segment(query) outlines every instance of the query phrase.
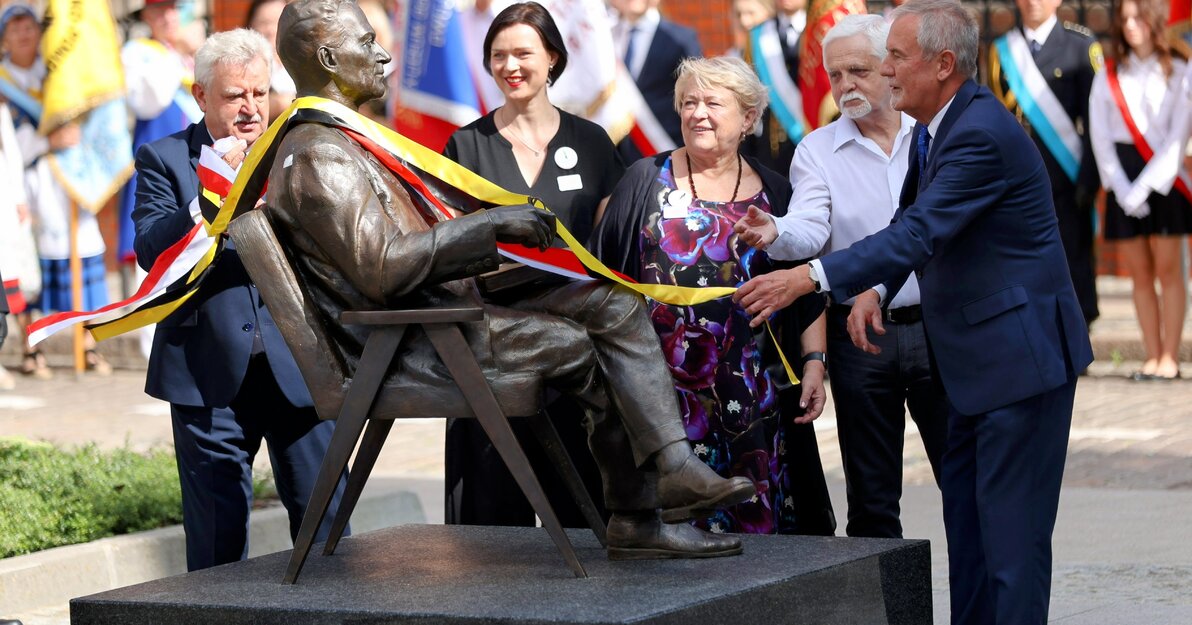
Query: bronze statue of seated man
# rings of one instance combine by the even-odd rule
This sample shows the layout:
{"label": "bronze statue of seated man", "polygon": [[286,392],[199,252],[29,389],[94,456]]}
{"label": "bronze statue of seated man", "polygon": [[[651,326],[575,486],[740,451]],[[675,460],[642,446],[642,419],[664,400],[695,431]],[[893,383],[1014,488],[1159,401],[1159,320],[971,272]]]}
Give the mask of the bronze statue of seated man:
{"label": "bronze statue of seated man", "polygon": [[[607,531],[609,558],[713,557],[741,553],[741,543],[737,537],[707,533],[681,521],[754,497],[756,488],[748,478],[722,479],[695,456],[685,435],[671,377],[639,296],[621,287],[603,283],[576,282],[540,288],[524,298],[499,305],[482,300],[473,277],[498,268],[497,241],[545,248],[553,241],[555,225],[552,214],[529,206],[498,207],[443,222],[422,213],[392,172],[345,132],[322,124],[304,123],[290,129],[282,139],[269,174],[267,207],[280,239],[297,266],[298,280],[327,321],[341,357],[350,363],[360,358],[365,332],[338,322],[341,311],[395,308],[484,306],[485,320],[464,325],[464,335],[485,370],[534,372],[559,391],[574,395],[585,409],[590,448],[603,476],[605,502],[612,515]],[[385,94],[384,66],[392,57],[376,43],[373,30],[354,0],[300,0],[285,7],[278,26],[279,57],[297,84],[299,96],[320,96],[356,110],[364,103]],[[447,372],[423,334],[412,334],[404,342],[396,365],[448,381]]]}

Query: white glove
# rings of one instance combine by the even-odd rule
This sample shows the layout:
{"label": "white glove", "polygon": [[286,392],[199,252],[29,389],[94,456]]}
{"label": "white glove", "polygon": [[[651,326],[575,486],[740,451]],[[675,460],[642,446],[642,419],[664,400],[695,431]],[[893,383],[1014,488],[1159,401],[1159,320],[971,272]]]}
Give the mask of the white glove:
{"label": "white glove", "polygon": [[1122,208],[1126,215],[1138,219],[1142,219],[1146,217],[1150,214],[1150,209],[1149,204],[1144,201],[1136,206],[1132,207],[1128,207],[1122,204]]}

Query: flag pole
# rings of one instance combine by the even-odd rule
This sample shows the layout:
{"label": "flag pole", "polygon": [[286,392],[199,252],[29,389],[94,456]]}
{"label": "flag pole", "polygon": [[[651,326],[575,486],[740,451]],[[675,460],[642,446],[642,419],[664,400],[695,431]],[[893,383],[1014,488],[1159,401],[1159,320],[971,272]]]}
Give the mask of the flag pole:
{"label": "flag pole", "polygon": [[[83,311],[83,288],[82,261],[79,254],[78,238],[79,220],[79,204],[72,199],[70,203],[70,254],[69,261],[71,280],[72,309],[76,311]],[[80,377],[83,373],[85,368],[84,339],[84,329],[83,324],[76,324],[73,329],[73,360],[76,377]]]}

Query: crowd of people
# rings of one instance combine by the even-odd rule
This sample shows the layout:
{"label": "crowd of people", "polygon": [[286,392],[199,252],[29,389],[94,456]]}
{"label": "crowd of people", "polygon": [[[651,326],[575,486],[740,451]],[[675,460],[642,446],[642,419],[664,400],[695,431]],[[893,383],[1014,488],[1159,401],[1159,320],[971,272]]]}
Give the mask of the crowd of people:
{"label": "crowd of people", "polygon": [[[690,306],[648,300],[644,308],[671,379],[655,391],[676,400],[683,431],[655,445],[661,450],[685,436],[695,457],[722,478],[745,478],[757,492],[752,498],[643,518],[637,498],[607,484],[611,473],[597,443],[610,418],[581,393],[550,394],[546,408],[578,466],[603,515],[623,532],[652,531],[673,554],[727,555],[735,548],[710,536],[727,533],[834,534],[836,526],[812,425],[832,388],[846,482],[848,536],[900,538],[901,466],[908,411],[917,426],[944,500],[955,623],[1045,623],[1050,583],[1050,549],[1076,381],[1092,359],[1086,331],[1098,316],[1095,280],[1096,198],[1106,191],[1102,235],[1117,244],[1131,277],[1146,357],[1134,380],[1176,379],[1187,292],[1181,253],[1192,223],[1188,151],[1192,122],[1192,67],[1166,33],[1167,5],[1160,0],[1118,1],[1106,52],[1086,28],[1057,19],[1059,0],[1017,0],[1021,24],[992,41],[982,64],[976,21],[954,0],[911,0],[886,15],[851,15],[838,19],[818,44],[839,117],[826,125],[795,124],[771,111],[772,81],[748,35],[768,28],[790,82],[796,83],[808,8],[802,0],[736,0],[732,10],[743,37],[727,55],[704,58],[694,31],[663,18],[656,0],[608,0],[617,54],[676,149],[645,155],[627,138],[615,143],[599,125],[552,105],[549,86],[567,70],[568,49],[549,10],[534,2],[508,4],[489,19],[476,47],[494,108],[450,137],[444,156],[510,191],[536,197],[607,266],[641,283],[686,287],[741,287],[736,296]],[[160,324],[153,340],[147,391],[171,403],[184,495],[188,556],[192,570],[244,557],[250,491],[245,472],[263,437],[268,439],[294,533],[331,428],[319,422],[294,364],[232,249],[205,293]],[[217,144],[232,168],[295,95],[322,90],[285,70],[303,64],[301,42],[278,43],[278,19],[287,27],[283,0],[254,0],[244,30],[214,35],[201,47],[186,47],[175,0],[148,0],[139,15],[150,36],[127,42],[123,55],[138,164],[122,209],[135,236],[119,246],[144,269],[194,222],[186,206],[197,191],[193,165],[199,146]],[[73,309],[63,239],[65,197],[38,156],[80,140],[73,124],[40,137],[33,103],[46,70],[37,53],[41,25],[33,8],[13,3],[0,18],[3,45],[0,182],[13,192],[0,197],[0,259],[8,305],[23,326],[28,312]],[[459,418],[447,426],[447,521],[533,526],[534,512],[475,420]],[[102,238],[92,215],[79,224],[86,309],[106,304]],[[562,482],[546,482],[547,495],[566,526],[587,525]],[[26,348],[21,373],[48,376],[44,355]],[[535,301],[535,314],[564,314],[552,294]],[[667,525],[690,519],[701,534],[667,534]],[[390,60],[374,33],[368,54],[380,65]],[[499,242],[508,220],[526,217],[512,212],[493,218]],[[102,372],[109,366],[89,347],[88,366]],[[646,379],[610,378],[607,382],[638,389]],[[227,379],[196,370],[216,362]],[[305,233],[301,219],[291,216],[284,223]]]}

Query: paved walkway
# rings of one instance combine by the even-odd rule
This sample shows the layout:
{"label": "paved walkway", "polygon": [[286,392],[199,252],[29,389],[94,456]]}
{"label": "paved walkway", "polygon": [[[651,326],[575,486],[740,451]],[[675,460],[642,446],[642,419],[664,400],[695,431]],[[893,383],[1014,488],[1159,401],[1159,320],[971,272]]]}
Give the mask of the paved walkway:
{"label": "paved walkway", "polygon": [[[1192,381],[1135,383],[1125,378],[1139,363],[1098,360],[1078,386],[1059,523],[1055,538],[1056,553],[1052,621],[1068,624],[1192,623]],[[140,450],[172,444],[167,405],[143,394],[143,370],[118,370],[110,377],[82,376],[60,369],[51,381],[19,378],[17,390],[0,393],[0,436],[48,441],[63,446],[94,444],[106,448],[125,446]],[[936,623],[947,623],[947,566],[938,495],[918,436],[909,431],[906,449],[904,515],[907,536],[932,539]],[[441,521],[442,500],[436,489],[427,489],[425,479],[442,480],[443,421],[413,420],[396,423],[374,475],[401,478],[421,478],[420,495],[431,522]],[[844,515],[843,482],[832,402],[816,424],[821,452],[843,533]],[[1094,334],[1125,336],[1131,320],[1123,317],[1121,302],[1129,293],[1114,282],[1106,317],[1094,327]],[[44,610],[20,615],[28,625],[65,625],[65,606],[47,606]],[[265,465],[266,454],[259,454],[258,464]]]}

